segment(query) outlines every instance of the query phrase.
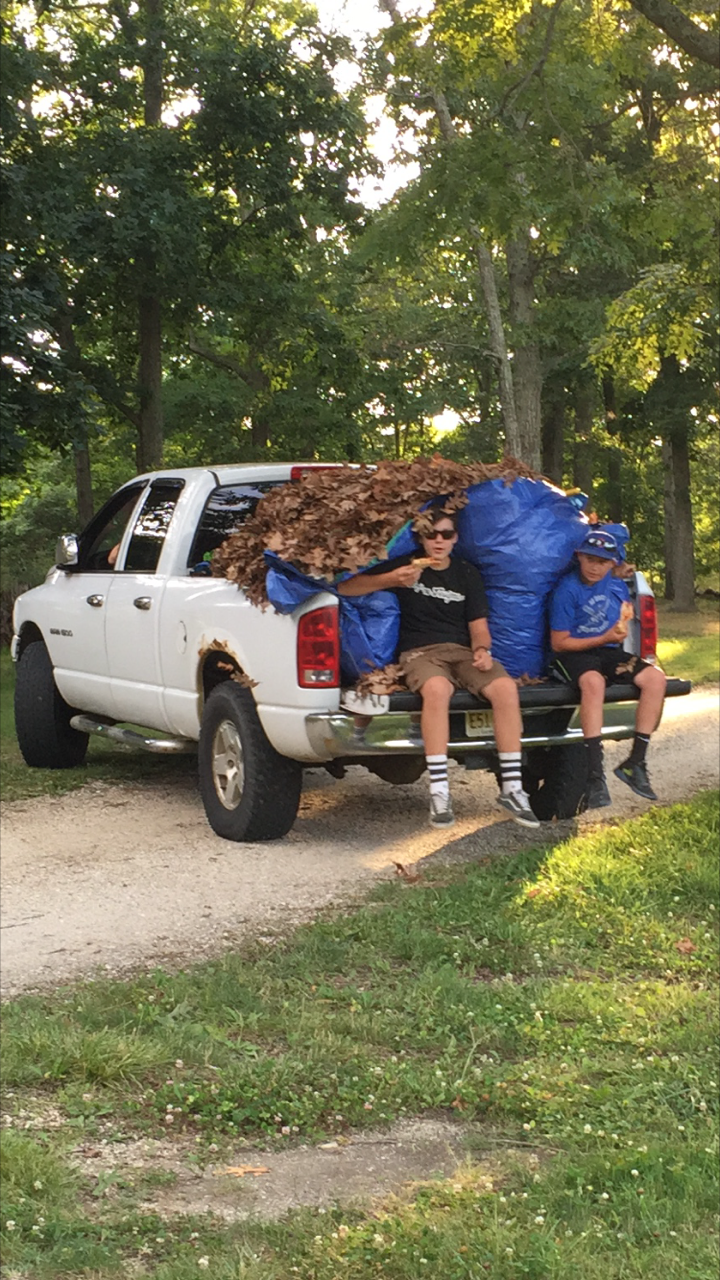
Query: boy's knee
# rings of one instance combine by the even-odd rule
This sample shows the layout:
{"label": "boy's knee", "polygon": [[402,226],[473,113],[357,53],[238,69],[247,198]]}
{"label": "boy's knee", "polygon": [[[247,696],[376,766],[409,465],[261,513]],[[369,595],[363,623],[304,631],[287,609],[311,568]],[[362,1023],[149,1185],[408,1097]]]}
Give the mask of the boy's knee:
{"label": "boy's knee", "polygon": [[587,671],[580,676],[579,685],[582,699],[592,700],[599,697],[604,702],[606,683],[604,678],[600,672],[594,671]]}
{"label": "boy's knee", "polygon": [[424,703],[436,703],[449,702],[453,689],[452,683],[443,676],[431,676],[421,686],[420,693]]}

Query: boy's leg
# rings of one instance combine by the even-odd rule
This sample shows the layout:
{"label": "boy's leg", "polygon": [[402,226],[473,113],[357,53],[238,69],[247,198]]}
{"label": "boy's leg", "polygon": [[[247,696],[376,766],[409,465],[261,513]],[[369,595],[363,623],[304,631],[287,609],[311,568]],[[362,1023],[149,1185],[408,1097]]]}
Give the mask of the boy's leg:
{"label": "boy's leg", "polygon": [[449,739],[449,704],[455,687],[444,654],[445,646],[431,646],[424,649],[406,651],[400,655],[400,661],[408,687],[423,698],[420,725],[430,783],[430,823],[435,826],[449,826],[455,821],[449,795],[447,747]]}
{"label": "boy's leg", "polygon": [[419,690],[422,698],[421,729],[430,784],[430,825],[447,826],[452,825],[454,818],[449,793],[447,748],[449,739],[449,705],[454,689],[453,683],[446,676],[436,675],[426,680]]}
{"label": "boy's leg", "polygon": [[580,717],[588,760],[587,808],[596,808],[605,807],[611,804],[611,798],[605,781],[602,740],[603,712],[606,684],[605,678],[600,670],[590,669],[581,674],[578,679],[581,699],[580,706]]}
{"label": "boy's leg", "polygon": [[630,756],[614,770],[615,776],[630,786],[635,793],[647,799],[653,800],[658,799],[650,784],[645,761],[647,748],[652,733],[658,725],[662,711],[667,681],[662,669],[647,664],[634,676],[633,681],[641,691],[636,714],[635,736]]}
{"label": "boy's leg", "polygon": [[499,802],[519,824],[530,827],[539,827],[539,822],[532,810],[527,796],[522,787],[521,750],[522,719],[517,685],[500,664],[495,662],[491,670],[483,673],[473,666],[471,653],[468,657],[457,663],[454,673],[460,685],[487,700],[492,708],[494,734],[499,757],[501,776],[501,792]]}

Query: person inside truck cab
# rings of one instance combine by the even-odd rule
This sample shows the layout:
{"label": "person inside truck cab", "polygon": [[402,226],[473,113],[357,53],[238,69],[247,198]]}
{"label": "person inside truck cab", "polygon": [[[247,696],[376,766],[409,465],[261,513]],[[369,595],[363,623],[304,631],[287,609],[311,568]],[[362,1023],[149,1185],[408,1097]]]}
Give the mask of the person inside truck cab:
{"label": "person inside truck cab", "polygon": [[430,784],[430,823],[434,826],[451,826],[454,820],[448,780],[449,705],[456,688],[466,689],[490,703],[501,771],[501,794],[497,800],[516,822],[532,828],[539,825],[521,785],[521,717],[517,685],[492,655],[485,593],[480,573],[475,566],[451,554],[458,537],[454,517],[439,508],[431,512],[427,534],[422,539],[423,557],[408,555],[393,558],[337,585],[340,595],[358,596],[382,590],[393,590],[400,604],[400,665],[409,688],[422,698],[421,729]]}
{"label": "person inside truck cab", "polygon": [[593,530],[587,534],[576,554],[576,566],[559,582],[552,595],[550,605],[551,646],[556,656],[553,665],[559,675],[578,687],[580,696],[580,717],[588,758],[587,808],[599,808],[612,804],[604,773],[602,738],[603,708],[607,683],[634,683],[640,691],[636,714],[634,741],[630,756],[614,770],[615,776],[643,798],[656,801],[646,768],[646,752],[650,737],[660,720],[666,688],[666,677],[660,668],[627,654],[621,646],[627,631],[626,617],[632,614],[627,584],[612,572],[621,559],[616,538],[603,530]]}

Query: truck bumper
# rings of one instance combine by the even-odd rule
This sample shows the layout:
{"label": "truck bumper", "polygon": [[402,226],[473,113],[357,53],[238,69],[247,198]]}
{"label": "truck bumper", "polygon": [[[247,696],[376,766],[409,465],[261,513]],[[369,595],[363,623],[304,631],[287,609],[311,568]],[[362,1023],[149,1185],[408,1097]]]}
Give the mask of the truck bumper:
{"label": "truck bumper", "polygon": [[[338,712],[310,714],[305,721],[307,736],[316,754],[325,759],[382,755],[386,754],[423,755],[424,749],[419,731],[419,722],[408,713],[397,712],[373,717],[369,725],[356,727],[355,717]],[[622,740],[634,736],[635,707],[632,703],[605,709],[609,713],[602,729],[603,740]],[[577,714],[564,733],[548,733],[523,731],[520,745],[525,749],[582,742],[583,736]],[[471,736],[452,733],[447,752],[455,756],[496,750],[491,721],[486,728]]]}
{"label": "truck bumper", "polygon": [[[424,750],[420,733],[419,714],[422,702],[418,696],[402,693],[366,702],[348,700],[354,711],[321,712],[306,714],[305,731],[310,744],[317,757],[324,760],[386,755],[422,755]],[[569,688],[556,685],[521,689],[520,698],[523,720],[522,749],[579,743],[583,740],[578,706]],[[496,751],[491,712],[487,706],[468,693],[459,692],[451,700],[449,754],[457,757]],[[601,738],[610,741],[626,740],[634,735],[637,690],[622,686],[608,686]],[[667,696],[681,696],[691,691],[690,681],[669,680]]]}

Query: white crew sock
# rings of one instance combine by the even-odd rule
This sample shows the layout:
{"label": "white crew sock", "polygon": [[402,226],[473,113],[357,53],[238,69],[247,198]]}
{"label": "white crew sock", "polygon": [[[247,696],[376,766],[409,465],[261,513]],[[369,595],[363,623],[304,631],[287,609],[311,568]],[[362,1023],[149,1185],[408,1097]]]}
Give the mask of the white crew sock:
{"label": "white crew sock", "polygon": [[515,792],[522,791],[521,752],[499,752],[499,757],[501,773],[502,794],[506,795]]}
{"label": "white crew sock", "polygon": [[430,795],[445,798],[449,797],[448,768],[448,758],[446,754],[440,755],[425,755],[430,781]]}

